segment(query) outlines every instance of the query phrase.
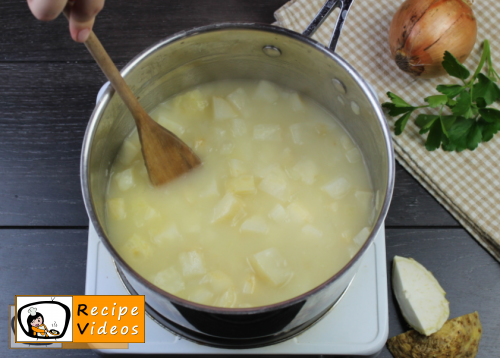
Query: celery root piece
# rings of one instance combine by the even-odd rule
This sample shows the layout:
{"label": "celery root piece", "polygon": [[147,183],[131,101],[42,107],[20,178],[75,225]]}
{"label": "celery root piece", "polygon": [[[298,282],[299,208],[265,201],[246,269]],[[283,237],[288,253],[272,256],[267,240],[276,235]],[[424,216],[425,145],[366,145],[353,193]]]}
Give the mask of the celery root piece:
{"label": "celery root piece", "polygon": [[477,355],[478,348],[482,333],[482,327],[479,319],[478,312],[468,314],[447,321],[439,331],[429,336],[423,335],[414,330],[412,330],[389,339],[387,343],[389,349],[395,358],[425,358],[429,357],[438,358],[473,358]]}

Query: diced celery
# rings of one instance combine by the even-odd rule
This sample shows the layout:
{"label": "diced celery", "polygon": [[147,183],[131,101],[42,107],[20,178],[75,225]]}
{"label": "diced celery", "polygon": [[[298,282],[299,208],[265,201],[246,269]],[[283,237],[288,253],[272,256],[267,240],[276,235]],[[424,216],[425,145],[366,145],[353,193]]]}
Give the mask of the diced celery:
{"label": "diced celery", "polygon": [[107,208],[108,206],[108,212],[110,216],[113,220],[122,220],[126,218],[127,216],[125,209],[125,202],[123,198],[113,198],[115,199],[110,199],[109,198]]}
{"label": "diced celery", "polygon": [[303,182],[309,185],[313,184],[315,181],[318,174],[318,170],[316,164],[311,160],[301,160],[294,166],[292,170],[301,178]]}
{"label": "diced celery", "polygon": [[134,176],[134,177],[138,176],[139,180],[143,179],[147,182],[149,182],[149,176],[143,160],[141,155],[140,159],[136,160],[132,165]]}
{"label": "diced celery", "polygon": [[145,222],[144,217],[141,212],[136,212],[134,215],[134,223],[137,228],[139,228],[143,227]]}
{"label": "diced celery", "polygon": [[165,116],[160,116],[158,123],[165,128],[169,130],[179,137],[181,137],[185,132],[185,127],[173,120],[172,120]]}
{"label": "diced celery", "polygon": [[196,251],[190,251],[188,252],[184,252],[179,255],[179,259],[182,269],[183,276],[187,277],[191,277],[205,274],[206,270],[204,266],[202,255]]}
{"label": "diced celery", "polygon": [[258,215],[255,215],[244,221],[242,225],[240,227],[240,232],[245,233],[252,233],[263,234],[268,233],[269,229],[266,222],[264,218]]}
{"label": "diced celery", "polygon": [[190,91],[173,99],[173,106],[187,114],[193,114],[201,112],[205,110],[209,106],[209,102],[202,94],[197,88],[196,90]]}
{"label": "diced celery", "polygon": [[265,80],[261,80],[258,85],[253,97],[253,99],[267,101],[265,102],[271,103],[275,103],[279,98],[279,93],[276,88],[273,84]]}
{"label": "diced celery", "polygon": [[243,294],[252,294],[254,293],[256,280],[254,275],[252,275],[248,277],[244,282],[242,290]]}
{"label": "diced celery", "polygon": [[221,141],[219,140],[225,139],[227,135],[227,130],[223,128],[217,127],[212,127],[212,131],[215,137],[217,143]]}
{"label": "diced celery", "polygon": [[286,100],[289,99],[289,98],[292,93],[296,93],[288,89],[286,89],[281,91],[280,92],[281,99],[282,98]]}
{"label": "diced celery", "polygon": [[197,303],[201,304],[208,305],[212,304],[214,295],[212,292],[207,289],[203,287],[200,287],[196,289],[188,296],[188,300]]}
{"label": "diced celery", "polygon": [[154,278],[154,284],[160,288],[172,294],[175,294],[185,289],[185,284],[183,279],[180,273],[173,267],[170,267],[166,269],[157,273]]}
{"label": "diced celery", "polygon": [[230,178],[226,185],[227,190],[236,194],[242,195],[249,194],[255,194],[256,190],[254,181],[254,177],[251,175],[243,175],[236,178]]}
{"label": "diced celery", "polygon": [[226,154],[224,155],[230,154],[232,153],[234,148],[234,144],[230,142],[226,142],[226,143],[221,144],[219,151],[220,154]]}
{"label": "diced celery", "polygon": [[231,106],[229,102],[228,102],[223,98],[214,96],[213,100],[214,120],[219,121],[235,118],[237,114]]}
{"label": "diced celery", "polygon": [[237,177],[242,175],[246,173],[247,169],[244,162],[240,160],[236,159],[232,159],[228,161],[229,170],[232,177]]}
{"label": "diced celery", "polygon": [[269,248],[252,256],[251,260],[252,266],[259,276],[276,286],[286,283],[291,277],[293,273],[288,266],[287,261],[281,255],[276,248]]}
{"label": "diced celery", "polygon": [[160,215],[156,210],[151,207],[148,206],[144,214],[144,218],[146,221],[149,220],[160,217]]}
{"label": "diced celery", "polygon": [[240,137],[244,136],[247,132],[247,128],[246,124],[244,120],[240,118],[234,118],[232,121],[232,132],[234,137]]}
{"label": "diced celery", "polygon": [[209,153],[213,151],[213,148],[207,144],[209,142],[205,139],[203,138],[199,138],[194,141],[193,148],[195,152],[201,156],[203,155],[205,156]]}
{"label": "diced celery", "polygon": [[298,93],[291,93],[288,98],[289,103],[293,111],[300,111],[304,110],[304,105]]}
{"label": "diced celery", "polygon": [[290,133],[291,133],[294,144],[301,145],[305,143],[309,143],[319,136],[318,135],[315,128],[313,123],[297,123],[289,126]]}
{"label": "diced celery", "polygon": [[325,191],[328,194],[334,199],[338,199],[345,195],[350,189],[351,188],[351,184],[343,177],[339,177],[333,181],[321,187],[321,190]]}
{"label": "diced celery", "polygon": [[136,128],[132,130],[132,131],[128,136],[125,140],[132,144],[136,147],[140,148],[141,145],[137,129]]}
{"label": "diced celery", "polygon": [[160,244],[164,242],[171,242],[180,241],[184,240],[182,235],[179,231],[176,224],[172,223],[172,224],[168,225],[162,232],[156,235],[154,235],[152,239],[155,243]]}
{"label": "diced celery", "polygon": [[147,205],[145,205],[141,210],[135,213],[134,218],[134,222],[137,228],[143,227],[145,222],[160,217],[160,214],[155,210],[151,207]]}
{"label": "diced celery", "polygon": [[255,176],[259,178],[263,178],[267,176],[270,173],[277,170],[278,171],[280,170],[279,165],[275,164],[264,165],[264,164],[258,162],[255,166],[254,171]]}
{"label": "diced celery", "polygon": [[226,291],[232,284],[232,280],[228,275],[221,271],[212,271],[205,275],[200,282],[200,284],[208,284],[212,290],[214,292],[217,294]]}
{"label": "diced celery", "polygon": [[275,166],[267,173],[259,185],[258,189],[267,193],[283,201],[287,201],[289,199],[289,195],[288,182],[286,178],[286,173],[282,169],[277,166]]}
{"label": "diced celery", "polygon": [[232,287],[230,287],[215,301],[215,306],[229,308],[234,307],[236,303],[237,299],[237,294],[236,290]]}
{"label": "diced celery", "polygon": [[241,111],[246,105],[247,101],[247,95],[243,88],[239,88],[227,96],[227,99],[237,108]]}
{"label": "diced celery", "polygon": [[283,223],[287,221],[288,217],[286,212],[282,205],[278,204],[277,203],[273,209],[272,209],[268,215],[273,220],[278,223]]}
{"label": "diced celery", "polygon": [[288,205],[287,210],[287,215],[290,221],[293,223],[301,224],[307,222],[311,222],[312,220],[311,214],[301,205],[295,202]]}
{"label": "diced celery", "polygon": [[247,214],[243,207],[240,207],[237,211],[233,216],[231,222],[231,227],[234,227],[238,225],[240,221],[246,217],[247,215]]}
{"label": "diced celery", "polygon": [[279,124],[261,124],[255,126],[253,132],[253,137],[255,140],[272,141],[281,141],[281,128]]}
{"label": "diced celery", "polygon": [[145,258],[150,257],[152,252],[150,245],[140,235],[134,234],[126,241],[125,245],[126,249],[135,257],[139,258],[140,257]]}
{"label": "diced celery", "polygon": [[232,217],[242,208],[242,203],[231,193],[229,192],[224,195],[224,197],[215,205],[212,220],[212,224]]}
{"label": "diced celery", "polygon": [[137,146],[130,141],[131,140],[126,139],[123,143],[118,153],[118,155],[117,160],[121,163],[125,165],[129,165],[135,158],[139,152],[140,150],[140,146]]}
{"label": "diced celery", "polygon": [[122,191],[126,191],[135,186],[135,182],[134,180],[132,168],[129,168],[117,174],[116,173],[115,177],[117,181],[119,189]]}
{"label": "diced celery", "polygon": [[202,191],[200,192],[199,197],[202,198],[207,198],[216,197],[220,196],[218,189],[217,182],[215,178],[212,178],[209,182],[208,186]]}
{"label": "diced celery", "polygon": [[301,231],[305,234],[311,236],[317,237],[321,237],[323,236],[323,232],[317,228],[309,224],[308,224],[304,226]]}
{"label": "diced celery", "polygon": [[317,133],[321,135],[325,135],[330,132],[337,130],[337,126],[334,122],[328,121],[314,121],[314,127]]}

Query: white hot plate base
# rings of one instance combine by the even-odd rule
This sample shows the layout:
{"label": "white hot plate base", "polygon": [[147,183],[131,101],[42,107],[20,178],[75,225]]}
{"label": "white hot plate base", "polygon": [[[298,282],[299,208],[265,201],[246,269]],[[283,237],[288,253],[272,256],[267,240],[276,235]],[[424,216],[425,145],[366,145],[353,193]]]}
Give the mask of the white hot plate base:
{"label": "white hot plate base", "polygon": [[[146,343],[129,344],[129,350],[109,349],[98,351],[103,354],[255,354],[296,354],[353,355],[370,356],[378,353],[385,345],[388,335],[388,303],[385,240],[385,232],[383,226],[371,246],[366,252],[358,272],[347,292],[337,305],[316,324],[298,336],[287,341],[275,345],[259,348],[239,350],[214,348],[193,343],[172,334],[147,315],[146,320]],[[92,225],[90,223],[88,250],[85,295],[129,295],[118,275],[111,256],[99,239]]]}

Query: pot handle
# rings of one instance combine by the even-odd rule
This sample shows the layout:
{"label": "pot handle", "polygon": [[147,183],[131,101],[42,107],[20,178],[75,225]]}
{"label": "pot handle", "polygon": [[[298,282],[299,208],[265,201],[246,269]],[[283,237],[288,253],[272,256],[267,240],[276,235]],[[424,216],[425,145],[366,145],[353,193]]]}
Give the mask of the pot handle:
{"label": "pot handle", "polygon": [[334,53],[346,18],[348,14],[350,8],[354,0],[327,0],[325,4],[315,17],[307,27],[302,34],[307,37],[311,37],[322,24],[333,10],[340,7],[340,13],[337,19],[333,33],[328,48]]}

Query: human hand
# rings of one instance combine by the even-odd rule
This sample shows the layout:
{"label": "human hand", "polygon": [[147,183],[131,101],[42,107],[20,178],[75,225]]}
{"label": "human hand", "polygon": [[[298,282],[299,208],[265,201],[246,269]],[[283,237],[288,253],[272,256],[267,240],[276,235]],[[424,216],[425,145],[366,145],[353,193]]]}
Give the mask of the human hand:
{"label": "human hand", "polygon": [[[85,42],[87,39],[93,26],[95,20],[95,16],[101,11],[104,5],[104,0],[74,0],[69,8],[69,27],[71,36],[75,42]],[[64,9],[68,4],[68,0],[27,0],[30,10],[37,19],[44,21],[50,21],[56,18]]]}

